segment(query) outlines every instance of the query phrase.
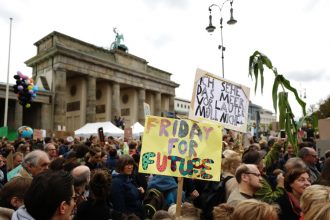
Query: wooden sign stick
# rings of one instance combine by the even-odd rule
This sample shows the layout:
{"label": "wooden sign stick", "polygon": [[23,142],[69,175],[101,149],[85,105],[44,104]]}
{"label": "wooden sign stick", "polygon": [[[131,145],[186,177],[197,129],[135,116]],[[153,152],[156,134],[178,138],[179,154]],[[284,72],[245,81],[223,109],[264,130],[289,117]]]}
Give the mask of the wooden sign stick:
{"label": "wooden sign stick", "polygon": [[183,177],[178,177],[178,184],[176,206],[176,219],[178,219],[181,215],[181,207],[182,199],[183,183]]}

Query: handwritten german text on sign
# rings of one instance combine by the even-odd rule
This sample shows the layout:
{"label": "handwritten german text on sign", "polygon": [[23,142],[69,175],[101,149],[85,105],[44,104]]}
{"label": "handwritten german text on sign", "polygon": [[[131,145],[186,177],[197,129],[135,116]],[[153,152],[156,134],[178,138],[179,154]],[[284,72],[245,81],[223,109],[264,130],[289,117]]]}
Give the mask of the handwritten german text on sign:
{"label": "handwritten german text on sign", "polygon": [[249,95],[249,88],[229,81],[211,74],[203,70],[197,69],[194,86],[191,108],[190,107],[189,118],[192,119],[204,118],[219,122],[226,128],[242,132],[246,132],[248,115]]}
{"label": "handwritten german text on sign", "polygon": [[221,167],[222,132],[222,126],[213,122],[196,122],[189,120],[182,120],[152,116],[148,116],[145,123],[145,128],[142,145],[141,158],[139,165],[139,172],[172,176],[191,178],[195,178],[207,180],[219,181],[220,177]]}

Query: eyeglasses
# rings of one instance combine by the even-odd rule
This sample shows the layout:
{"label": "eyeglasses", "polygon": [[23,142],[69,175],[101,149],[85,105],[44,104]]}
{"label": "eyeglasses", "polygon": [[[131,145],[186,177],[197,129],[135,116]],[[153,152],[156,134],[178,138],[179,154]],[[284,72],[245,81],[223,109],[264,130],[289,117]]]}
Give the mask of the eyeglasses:
{"label": "eyeglasses", "polygon": [[259,178],[261,177],[261,174],[259,173],[247,172],[244,174],[251,174]]}

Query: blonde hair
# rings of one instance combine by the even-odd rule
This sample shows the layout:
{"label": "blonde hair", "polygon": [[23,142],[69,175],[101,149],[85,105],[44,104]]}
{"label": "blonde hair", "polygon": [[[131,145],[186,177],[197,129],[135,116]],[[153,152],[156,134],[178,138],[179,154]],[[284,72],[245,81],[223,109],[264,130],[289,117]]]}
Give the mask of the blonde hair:
{"label": "blonde hair", "polygon": [[315,209],[314,206],[320,203],[328,202],[329,204],[330,200],[330,187],[321,185],[313,185],[305,189],[300,199],[300,203],[301,209],[303,213],[307,213],[313,209]]}
{"label": "blonde hair", "polygon": [[217,205],[213,209],[213,220],[232,220],[232,215],[234,211],[234,207],[231,206],[225,203]]}
{"label": "blonde hair", "polygon": [[236,168],[234,166],[233,166],[235,162],[241,162],[241,158],[239,154],[237,152],[230,150],[225,150],[223,153],[225,157],[222,160],[222,170],[226,172],[231,172],[229,173],[235,174],[236,169],[239,165],[239,163]]}
{"label": "blonde hair", "polygon": [[[181,216],[177,219],[182,220],[199,220],[200,218],[201,210],[197,208],[192,204],[187,202],[185,202],[182,204],[181,211]],[[176,204],[173,204],[169,207],[168,212],[173,218],[174,218],[176,214]]]}
{"label": "blonde hair", "polygon": [[330,203],[328,202],[323,202],[325,203],[320,203],[312,206],[312,210],[311,208],[308,212],[309,213],[303,214],[303,219],[306,220],[329,220],[330,218]]}
{"label": "blonde hair", "polygon": [[246,200],[239,202],[234,211],[232,215],[232,220],[254,220],[263,219],[272,220],[276,220],[278,219],[278,215],[277,211],[278,209],[276,206],[270,205],[264,202],[259,201],[252,199],[248,199],[250,200]]}

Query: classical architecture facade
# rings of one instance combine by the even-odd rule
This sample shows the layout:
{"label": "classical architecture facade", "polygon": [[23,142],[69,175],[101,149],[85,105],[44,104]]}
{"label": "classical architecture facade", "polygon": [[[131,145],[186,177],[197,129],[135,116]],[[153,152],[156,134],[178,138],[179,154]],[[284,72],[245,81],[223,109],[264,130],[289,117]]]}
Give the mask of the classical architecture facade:
{"label": "classical architecture facade", "polygon": [[41,92],[45,97],[46,101],[33,103],[30,117],[40,122],[34,121],[30,126],[38,128],[57,130],[59,128],[73,131],[87,123],[99,121],[113,121],[115,116],[124,118],[127,127],[138,121],[143,125],[145,120],[144,109],[144,103],[149,104],[151,114],[160,116],[165,112],[174,111],[175,88],[180,85],[170,80],[171,73],[149,66],[146,60],[125,52],[119,49],[109,50],[96,46],[57,32],[53,32],[35,43],[37,54],[25,63],[33,69],[33,77]]}

